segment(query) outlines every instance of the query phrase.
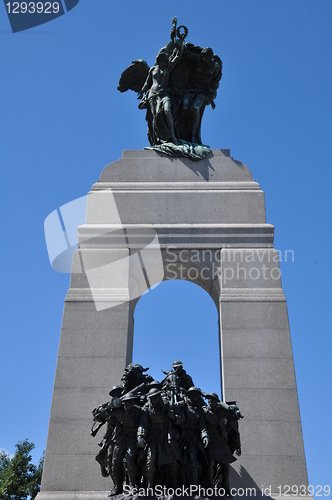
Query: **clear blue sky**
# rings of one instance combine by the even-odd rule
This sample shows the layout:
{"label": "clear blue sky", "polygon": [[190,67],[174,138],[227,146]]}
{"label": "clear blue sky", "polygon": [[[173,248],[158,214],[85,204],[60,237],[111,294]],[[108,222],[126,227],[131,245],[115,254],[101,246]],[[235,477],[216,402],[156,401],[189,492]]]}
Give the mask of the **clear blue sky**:
{"label": "clear blue sky", "polygon": [[[56,208],[87,193],[106,165],[120,157],[122,149],[142,149],[147,143],[144,112],[138,110],[135,93],[120,94],[116,89],[120,73],[136,58],[144,58],[151,66],[159,48],[167,42],[173,15],[190,30],[187,41],[203,46],[210,45],[223,61],[223,74],[214,111],[208,109],[203,120],[202,139],[213,148],[230,148],[232,156],[248,166],[266,194],[267,222],[275,225],[275,247],[283,252],[288,249],[294,250],[295,261],[281,264],[283,286],[287,298],[309,479],[311,485],[332,483],[331,381],[331,246],[332,4],[331,0],[254,0],[176,1],[81,0],[73,10],[56,20],[25,32],[12,34],[4,6],[0,6],[1,128],[1,210],[2,326],[0,355],[1,377],[0,447],[13,453],[15,443],[27,437],[36,443],[35,462],[45,449],[64,299],[70,278],[51,270],[45,245],[43,223],[46,216]],[[216,313],[213,303],[203,291],[188,283],[165,283],[141,299],[136,312],[137,340],[145,334],[155,337],[154,349],[162,348],[165,332],[189,331],[198,338],[203,328],[212,332],[216,327]],[[181,356],[199,386],[201,374],[190,369],[190,356],[180,344]],[[153,306],[164,319],[163,329],[159,333],[149,312]],[[168,352],[157,362],[160,368],[167,369],[175,356]],[[216,343],[209,347],[213,359],[214,381],[218,378]],[[135,360],[140,361],[139,344],[135,343]],[[212,383],[205,390],[218,390]],[[196,297],[198,306],[189,307]]]}

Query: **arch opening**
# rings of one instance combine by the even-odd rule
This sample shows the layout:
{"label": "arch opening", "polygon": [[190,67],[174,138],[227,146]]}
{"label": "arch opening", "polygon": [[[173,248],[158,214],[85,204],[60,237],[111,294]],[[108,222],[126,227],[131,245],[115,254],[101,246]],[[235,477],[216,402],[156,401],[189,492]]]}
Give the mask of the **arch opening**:
{"label": "arch opening", "polygon": [[149,374],[159,381],[165,377],[161,370],[167,371],[172,368],[172,363],[175,359],[179,359],[183,362],[185,370],[191,375],[196,386],[207,392],[215,391],[221,397],[221,363],[219,339],[219,324],[218,311],[212,298],[204,289],[194,283],[183,280],[165,280],[140,298],[135,308],[134,323],[133,361],[149,368]]}

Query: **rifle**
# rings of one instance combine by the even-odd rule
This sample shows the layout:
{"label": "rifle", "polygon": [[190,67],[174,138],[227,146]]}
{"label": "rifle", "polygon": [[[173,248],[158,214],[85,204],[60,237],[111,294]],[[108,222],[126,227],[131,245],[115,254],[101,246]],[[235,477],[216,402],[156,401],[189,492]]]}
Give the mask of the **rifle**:
{"label": "rifle", "polygon": [[107,413],[112,407],[112,402],[108,402],[103,404],[98,407],[97,407],[92,410],[93,418],[93,423],[91,428],[91,432],[90,432],[92,437],[95,437],[98,432],[102,426],[106,423],[107,419]]}
{"label": "rifle", "polygon": [[94,428],[94,427],[97,422],[95,421],[94,420],[93,424],[91,428],[91,432],[90,433],[92,437],[95,437],[98,432],[103,425],[104,425],[106,421],[105,419],[105,422],[100,423],[98,426],[99,427]]}

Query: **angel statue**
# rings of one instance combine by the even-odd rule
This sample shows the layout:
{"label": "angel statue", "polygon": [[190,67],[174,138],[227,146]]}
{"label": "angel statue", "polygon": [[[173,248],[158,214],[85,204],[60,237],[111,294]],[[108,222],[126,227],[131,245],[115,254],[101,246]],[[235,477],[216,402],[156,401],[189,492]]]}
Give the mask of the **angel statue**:
{"label": "angel statue", "polygon": [[203,48],[184,42],[189,32],[186,26],[177,26],[177,17],[172,18],[171,40],[157,54],[155,65],[151,69],[143,59],[135,60],[122,74],[119,82],[118,91],[124,92],[130,89],[136,92],[140,100],[139,109],[146,109],[146,119],[148,126],[148,138],[151,146],[144,149],[153,149],[166,154],[177,157],[186,157],[197,161],[207,156],[210,151],[209,146],[203,145],[201,139],[201,121],[206,105],[210,105],[215,109],[215,100],[222,73],[222,63],[219,57],[214,54],[211,48]]}
{"label": "angel statue", "polygon": [[151,145],[170,142],[176,145],[178,143],[175,134],[174,124],[172,112],[171,96],[169,90],[169,82],[171,73],[173,69],[179,61],[183,53],[184,36],[181,35],[180,40],[179,49],[174,49],[173,55],[169,56],[165,51],[161,49],[156,58],[156,64],[149,69],[147,78],[139,94],[141,101],[139,105],[139,109],[148,109],[151,114],[148,121],[149,129],[148,135]]}

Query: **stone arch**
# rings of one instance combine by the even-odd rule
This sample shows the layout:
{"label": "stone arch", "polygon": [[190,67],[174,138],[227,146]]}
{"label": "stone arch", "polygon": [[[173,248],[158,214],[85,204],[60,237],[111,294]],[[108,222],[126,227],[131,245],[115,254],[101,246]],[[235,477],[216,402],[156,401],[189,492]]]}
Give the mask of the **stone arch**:
{"label": "stone arch", "polygon": [[[218,309],[223,366],[223,392],[227,401],[237,401],[245,416],[241,429],[243,454],[236,463],[241,486],[270,485],[269,495],[275,497],[281,485],[307,485],[307,478],[286,303],[280,280],[271,271],[278,266],[277,252],[273,247],[274,227],[266,223],[264,194],[246,166],[230,157],[230,150],[213,150],[205,160],[196,162],[186,159],[171,158],[153,151],[125,151],[122,158],[106,167],[88,195],[86,223],[78,228],[79,250],[74,258],[70,287],[66,296],[41,490],[37,500],[68,500],[105,497],[105,481],[95,464],[96,446],[88,432],[91,421],[91,409],[103,402],[112,384],[117,384],[132,355],[133,313],[139,297],[146,289],[142,261],[136,260],[132,282],[138,286],[136,298],[130,296],[130,267],[137,242],[146,250],[145,235],[157,234],[162,260],[154,269],[164,272],[153,284],[169,277],[173,270],[177,278],[179,273],[207,291],[213,299]],[[200,256],[196,262],[186,262],[186,248]],[[203,250],[214,249],[208,265],[202,256]],[[222,269],[222,276],[215,274],[213,266],[216,262]],[[261,269],[260,280],[251,272],[256,268]],[[218,261],[216,251],[221,253],[222,267]],[[115,262],[122,264],[117,272],[113,266]],[[105,282],[106,271],[111,281]]]}
{"label": "stone arch", "polygon": [[214,248],[195,248],[191,246],[187,248],[176,248],[168,245],[166,248],[160,249],[161,253],[161,258],[157,263],[152,253],[151,259],[145,257],[143,266],[137,259],[133,260],[130,270],[129,284],[131,300],[133,307],[133,314],[137,303],[142,294],[148,289],[163,281],[178,280],[188,281],[198,286],[210,295],[218,311],[219,309],[220,284],[221,268],[221,250]]}

